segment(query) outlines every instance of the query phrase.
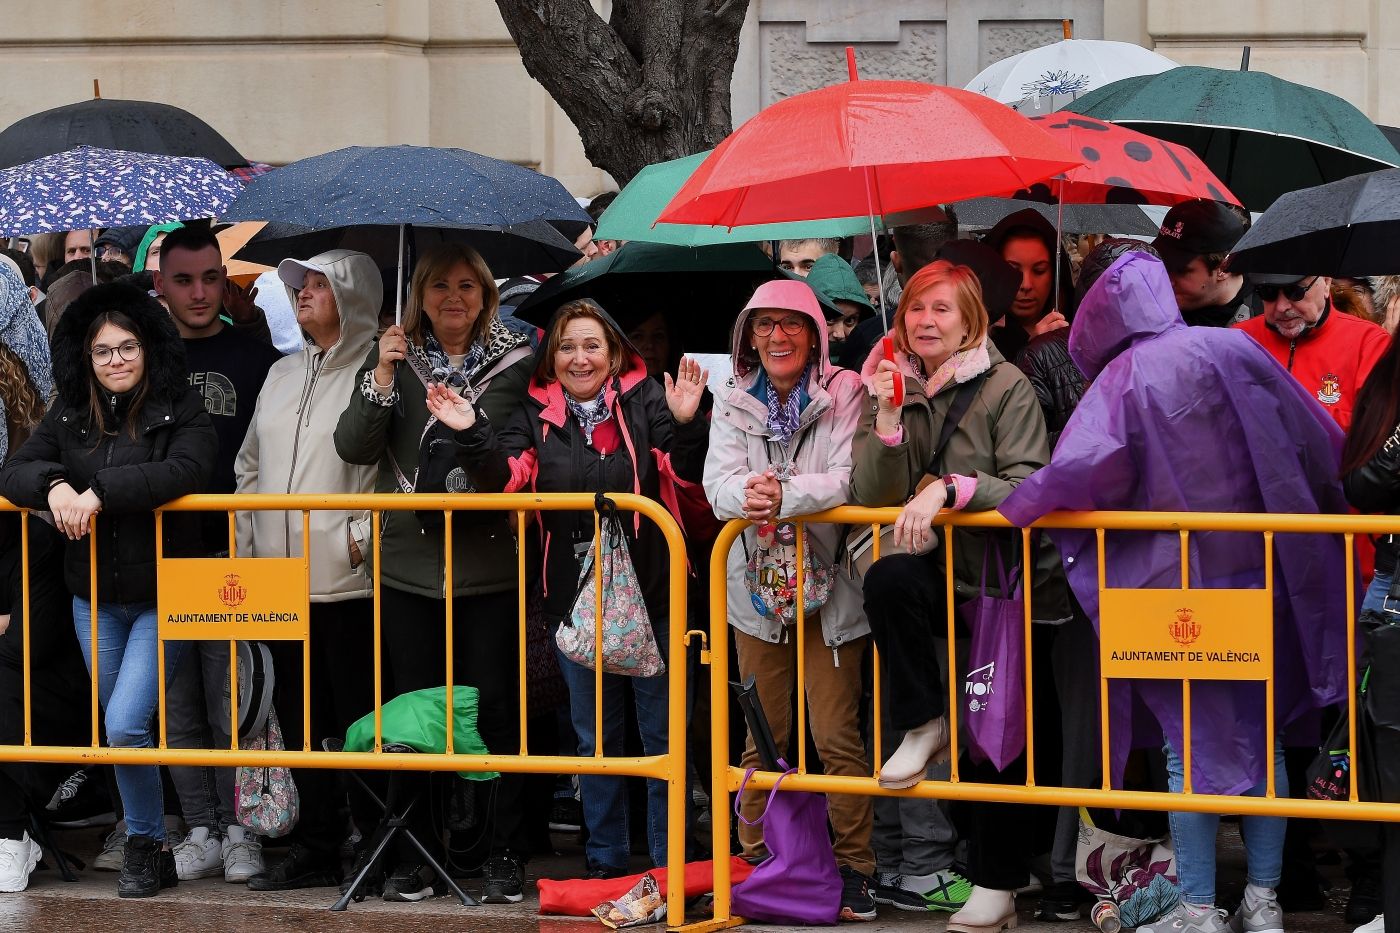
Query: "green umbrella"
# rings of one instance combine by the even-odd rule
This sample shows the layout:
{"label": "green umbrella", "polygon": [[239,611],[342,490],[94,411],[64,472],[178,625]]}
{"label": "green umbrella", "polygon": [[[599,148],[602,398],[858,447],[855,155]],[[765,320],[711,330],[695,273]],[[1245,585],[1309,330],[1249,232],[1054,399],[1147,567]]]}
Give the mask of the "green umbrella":
{"label": "green umbrella", "polygon": [[656,223],[656,219],[684,183],[710,152],[706,151],[680,159],[650,165],[641,170],[621,192],[600,218],[594,238],[694,246],[770,240],[847,237],[870,233],[869,218],[860,217],[739,227],[732,230],[719,226]]}
{"label": "green umbrella", "polygon": [[1154,75],[1127,78],[1104,86],[1064,106],[1062,114],[1077,113],[1128,126],[1138,131],[1192,148],[1250,211],[1263,211],[1284,193],[1400,164],[1400,155],[1364,114],[1336,95],[1259,72],[1183,66]]}

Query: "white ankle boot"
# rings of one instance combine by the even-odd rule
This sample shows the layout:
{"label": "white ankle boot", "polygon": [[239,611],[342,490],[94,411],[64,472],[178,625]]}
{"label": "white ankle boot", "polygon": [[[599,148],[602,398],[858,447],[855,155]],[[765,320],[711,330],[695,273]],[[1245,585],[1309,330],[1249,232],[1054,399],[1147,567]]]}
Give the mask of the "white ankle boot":
{"label": "white ankle boot", "polygon": [[995,890],[974,886],[966,904],[948,920],[947,933],[999,933],[1003,930],[1014,929],[1017,925],[1017,918],[1014,893],[1010,891]]}
{"label": "white ankle boot", "polygon": [[897,789],[910,787],[924,779],[929,764],[947,760],[949,754],[947,719],[941,716],[907,732],[899,747],[881,768],[878,782],[881,787]]}

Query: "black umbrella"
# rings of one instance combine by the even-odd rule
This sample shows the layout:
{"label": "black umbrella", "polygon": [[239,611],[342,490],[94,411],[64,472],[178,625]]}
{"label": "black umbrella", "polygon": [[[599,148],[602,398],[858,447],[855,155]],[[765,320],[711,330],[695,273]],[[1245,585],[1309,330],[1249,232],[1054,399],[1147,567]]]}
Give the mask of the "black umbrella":
{"label": "black umbrella", "polygon": [[[545,328],[556,310],[567,301],[586,297],[597,301],[626,332],[658,312],[664,313],[674,344],[689,353],[729,353],[733,323],[759,283],[779,277],[797,278],[778,267],[755,243],[735,243],[693,247],[631,241],[611,253],[551,278],[518,306],[514,316]],[[837,310],[817,295],[827,315],[837,315]]]}
{"label": "black umbrella", "polygon": [[1386,169],[1282,195],[1248,230],[1228,259],[1231,272],[1314,274],[1353,277],[1400,273],[1400,169]]}
{"label": "black umbrella", "polygon": [[[552,225],[541,220],[502,227],[488,226],[438,227],[414,225],[404,227],[410,257],[420,255],[442,242],[463,242],[475,248],[496,276],[502,277],[563,269],[579,259],[580,252]],[[358,250],[369,254],[381,268],[392,268],[398,264],[399,233],[397,227],[369,225],[341,227],[317,230],[286,223],[269,223],[237,251],[234,258],[274,266],[284,258],[306,259],[323,252],[338,248]]]}
{"label": "black umbrella", "polygon": [[222,136],[200,118],[178,107],[150,101],[103,99],[99,98],[59,107],[23,118],[0,132],[0,168],[7,168],[82,146],[177,156],[201,157],[227,168],[247,165],[248,161]]}

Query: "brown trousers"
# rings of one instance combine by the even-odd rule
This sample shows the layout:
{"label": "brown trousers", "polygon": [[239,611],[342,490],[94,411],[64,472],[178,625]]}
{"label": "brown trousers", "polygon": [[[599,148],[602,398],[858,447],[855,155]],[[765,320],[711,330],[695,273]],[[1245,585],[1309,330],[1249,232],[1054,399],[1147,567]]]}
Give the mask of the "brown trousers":
{"label": "brown trousers", "polygon": [[[870,639],[864,636],[834,649],[825,644],[819,619],[814,613],[805,619],[804,670],[810,728],[826,775],[872,775],[859,729],[858,714],[862,684],[862,661]],[[740,678],[755,675],[758,693],[779,751],[787,748],[792,725],[792,700],[797,680],[796,627],[791,627],[785,642],[769,643],[735,630]],[[828,795],[828,816],[834,832],[834,850],[837,862],[870,877],[876,868],[871,842],[873,813],[871,797],[859,795]],[[762,825],[750,826],[741,821],[737,830],[746,856],[763,856]],[[739,805],[744,818],[752,821],[761,815],[769,791],[747,791]],[[760,766],[751,735],[747,740],[741,766],[747,768]]]}

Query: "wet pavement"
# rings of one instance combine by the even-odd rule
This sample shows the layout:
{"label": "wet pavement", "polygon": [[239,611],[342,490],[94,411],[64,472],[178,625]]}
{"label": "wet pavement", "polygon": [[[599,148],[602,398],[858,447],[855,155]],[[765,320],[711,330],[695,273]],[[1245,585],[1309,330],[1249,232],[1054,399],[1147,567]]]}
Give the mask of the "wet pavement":
{"label": "wet pavement", "polygon": [[[467,930],[485,933],[586,933],[605,928],[591,919],[539,917],[533,883],[528,885],[522,904],[464,907],[449,896],[412,904],[365,900],[338,914],[327,909],[338,893],[332,888],[270,893],[255,892],[214,879],[185,882],[150,899],[124,900],[115,897],[116,874],[89,869],[79,873],[78,883],[65,883],[53,869],[36,871],[25,893],[0,895],[0,932],[57,931],[68,933],[119,933],[123,931],[190,930],[201,932],[282,930],[305,931],[339,930],[379,933],[445,933],[449,930]],[[1339,867],[1332,864],[1321,869],[1334,883],[1326,913],[1288,913],[1286,929],[1322,933],[1350,933],[1351,927],[1340,920],[1348,889]],[[943,930],[947,915],[905,912],[882,906],[877,921],[857,927],[863,933]],[[1221,901],[1238,892],[1242,884],[1242,855],[1236,826],[1226,823],[1221,836]],[[579,870],[582,854],[566,837],[554,836],[561,852],[531,862],[528,877],[568,878]],[[1018,932],[1028,933],[1086,933],[1095,929],[1086,919],[1078,923],[1049,923],[1034,921],[1035,896],[1021,897]],[[87,861],[94,855],[105,830],[80,830],[59,834],[60,845]],[[479,894],[480,882],[468,879],[461,884],[469,894]],[[758,931],[775,931],[788,928],[755,925],[746,928]]]}

